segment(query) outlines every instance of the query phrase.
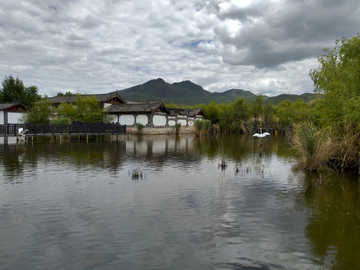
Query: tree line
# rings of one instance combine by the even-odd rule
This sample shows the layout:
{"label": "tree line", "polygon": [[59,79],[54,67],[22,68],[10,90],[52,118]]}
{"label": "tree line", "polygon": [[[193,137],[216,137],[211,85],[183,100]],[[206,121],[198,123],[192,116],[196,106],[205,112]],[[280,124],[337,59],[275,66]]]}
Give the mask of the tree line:
{"label": "tree line", "polygon": [[[310,120],[314,111],[314,104],[308,103],[301,99],[293,102],[288,100],[284,100],[277,105],[270,103],[264,104],[264,96],[260,95],[257,95],[254,101],[248,101],[243,98],[239,98],[233,102],[226,102],[220,103],[212,102],[208,104],[200,104],[186,108],[197,108],[201,107],[206,116],[204,118],[210,120],[213,125],[217,125],[221,131],[232,132],[251,133],[255,129],[260,127],[265,128],[291,127],[295,124]],[[176,107],[176,104],[169,104],[168,107]]]}
{"label": "tree line", "polygon": [[[106,122],[110,121],[109,115],[103,112],[101,104],[97,100],[95,96],[89,97],[90,96],[84,97],[78,94],[77,99],[75,104],[62,103],[55,109],[48,100],[47,96],[42,96],[38,94],[38,88],[34,86],[25,87],[23,81],[10,75],[5,77],[2,83],[2,89],[0,89],[0,102],[3,103],[18,102],[30,108],[29,112],[25,113],[22,120],[27,123],[48,124],[52,123],[57,124],[68,124],[73,121],[88,122]],[[74,95],[69,91],[65,93],[58,92],[56,96]]]}
{"label": "tree line", "polygon": [[[211,123],[218,126],[221,131],[236,132],[252,132],[253,129],[260,126],[265,127],[274,127],[280,125],[289,125],[306,119],[310,114],[309,112],[311,108],[310,104],[306,103],[302,100],[291,102],[286,100],[275,106],[270,103],[264,106],[264,96],[258,95],[255,100],[250,102],[240,97],[235,102],[220,103],[212,102],[208,104],[201,104],[191,107],[196,108],[201,107],[206,115],[205,118],[211,121]],[[2,83],[2,88],[0,91],[0,102],[19,102],[31,108],[31,111],[26,114],[23,120],[29,123],[39,123],[43,124],[54,123],[65,124],[73,121],[90,122],[110,121],[108,114],[102,112],[101,104],[96,99],[96,97],[82,97],[78,94],[76,104],[61,103],[56,109],[52,107],[46,96],[42,97],[38,94],[38,88],[35,86],[26,87],[21,80],[10,75],[5,77]],[[65,93],[58,92],[56,96],[74,95],[69,91]],[[180,107],[175,104],[170,104],[169,107]]]}
{"label": "tree line", "polygon": [[[336,40],[334,49],[325,48],[323,54],[318,57],[319,68],[311,70],[309,75],[314,84],[314,92],[320,94],[317,99],[309,103],[300,100],[293,102],[285,100],[276,105],[269,103],[264,105],[264,96],[258,95],[253,102],[240,98],[233,102],[223,103],[213,102],[190,107],[201,107],[210,123],[219,127],[221,131],[242,132],[250,132],[259,127],[275,127],[281,125],[292,127],[294,132],[293,145],[299,155],[300,163],[304,169],[315,170],[327,167],[358,168],[360,156],[360,40],[360,34],[353,37]],[[25,87],[22,81],[9,76],[4,79],[0,93],[0,102],[20,102],[33,108],[26,121],[46,121],[49,117],[39,117],[48,114],[54,115],[53,109],[38,95],[36,86]],[[58,119],[88,121],[101,121],[104,117],[97,101],[90,98],[83,99],[79,96],[76,106],[69,104],[61,104],[56,111]],[[168,107],[179,107],[175,104],[169,104]],[[39,115],[31,119],[31,113]]]}

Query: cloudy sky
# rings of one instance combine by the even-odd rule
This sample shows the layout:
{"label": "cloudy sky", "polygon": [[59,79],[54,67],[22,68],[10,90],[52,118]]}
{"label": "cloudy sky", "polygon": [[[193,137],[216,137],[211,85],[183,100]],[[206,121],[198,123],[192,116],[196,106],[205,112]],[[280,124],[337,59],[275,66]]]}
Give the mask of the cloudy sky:
{"label": "cloudy sky", "polygon": [[317,58],[325,47],[333,48],[335,40],[345,36],[355,36],[360,30],[360,0],[195,0],[0,0],[0,68],[1,82],[8,74],[20,78],[26,86],[37,85],[40,94],[54,95],[58,92],[106,93],[117,89],[121,90],[160,77],[169,83],[189,80],[212,92],[219,92],[234,88],[249,90],[254,93],[275,96],[283,93],[300,94],[313,91],[312,82],[308,76],[310,69],[318,67]]}

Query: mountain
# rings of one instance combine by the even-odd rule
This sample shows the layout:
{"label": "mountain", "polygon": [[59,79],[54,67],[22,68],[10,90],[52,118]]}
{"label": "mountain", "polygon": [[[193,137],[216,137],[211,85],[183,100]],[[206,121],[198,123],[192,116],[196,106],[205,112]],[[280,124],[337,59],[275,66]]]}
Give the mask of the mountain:
{"label": "mountain", "polygon": [[285,100],[290,100],[288,101],[294,102],[298,100],[304,100],[304,102],[309,103],[313,100],[315,100],[317,95],[315,94],[309,93],[305,93],[300,95],[288,94],[282,94],[274,97],[270,97],[266,99],[264,103],[267,104],[267,103],[271,103],[275,105],[277,105],[281,102]]}
{"label": "mountain", "polygon": [[132,100],[136,101],[143,100],[153,100],[160,99],[167,103],[175,103],[185,105],[192,105],[200,103],[208,102],[211,98],[212,93],[203,89],[201,86],[195,84],[190,81],[184,81],[171,84],[167,83],[163,79],[159,78],[157,79],[151,80],[143,84],[135,86],[122,90],[118,90],[118,94],[123,98],[127,100]]}
{"label": "mountain", "polygon": [[[249,91],[238,89],[231,89],[221,93],[217,92],[213,93],[203,89],[202,87],[187,80],[170,84],[166,82],[161,78],[157,78],[149,81],[143,84],[134,86],[123,90],[117,90],[118,93],[123,99],[136,101],[147,100],[155,100],[160,99],[166,104],[174,103],[178,105],[189,105],[189,106],[203,103],[207,104],[213,101],[218,102],[234,102],[239,98],[243,98],[248,101],[255,99],[256,95]],[[270,102],[276,105],[284,99],[288,99],[292,101],[302,98],[306,101],[309,101],[314,98],[314,94],[304,94],[302,95],[282,95],[275,97],[265,97],[265,103]]]}

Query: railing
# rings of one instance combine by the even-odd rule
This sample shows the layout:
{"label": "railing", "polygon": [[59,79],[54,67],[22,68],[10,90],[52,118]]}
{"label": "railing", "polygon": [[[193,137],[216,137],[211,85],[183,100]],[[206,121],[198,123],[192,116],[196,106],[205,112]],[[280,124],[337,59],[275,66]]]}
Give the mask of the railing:
{"label": "railing", "polygon": [[25,135],[56,135],[89,134],[95,135],[98,134],[126,134],[126,125],[121,125],[117,123],[87,123],[75,122],[72,124],[67,125],[55,124],[12,124],[0,125],[0,135],[12,135],[16,136],[18,132],[19,128],[28,129]]}

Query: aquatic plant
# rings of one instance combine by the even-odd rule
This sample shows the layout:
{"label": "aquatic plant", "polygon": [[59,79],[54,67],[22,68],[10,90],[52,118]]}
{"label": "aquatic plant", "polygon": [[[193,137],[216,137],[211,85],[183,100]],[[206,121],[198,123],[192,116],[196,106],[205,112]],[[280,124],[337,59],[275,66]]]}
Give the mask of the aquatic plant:
{"label": "aquatic plant", "polygon": [[142,134],[143,132],[144,125],[140,123],[136,123],[135,125],[138,130],[139,134]]}
{"label": "aquatic plant", "polygon": [[176,134],[179,134],[182,127],[181,123],[176,123],[175,128],[174,126]]}
{"label": "aquatic plant", "polygon": [[[344,149],[343,141],[338,140],[332,133],[331,128],[321,129],[313,124],[308,122],[301,125],[296,125],[294,129],[294,135],[292,141],[293,148],[299,156],[299,162],[297,167],[300,169],[309,170],[313,170],[330,169],[345,164],[343,158],[349,153],[342,153]],[[349,142],[352,140],[346,140]]]}
{"label": "aquatic plant", "polygon": [[201,135],[201,131],[203,126],[203,122],[200,120],[195,120],[194,125],[193,127],[192,125],[192,129],[196,136],[200,137]]}
{"label": "aquatic plant", "polygon": [[222,137],[221,135],[217,136],[215,135],[211,135],[211,139],[214,146],[217,152],[218,152],[221,159],[221,163],[218,166],[219,168],[220,166],[223,171],[227,166],[227,164],[225,160],[225,150],[223,142]]}
{"label": "aquatic plant", "polygon": [[202,119],[204,120],[195,120],[194,125],[192,128],[193,132],[199,137],[203,135],[208,133],[211,126],[211,121],[206,119]]}

